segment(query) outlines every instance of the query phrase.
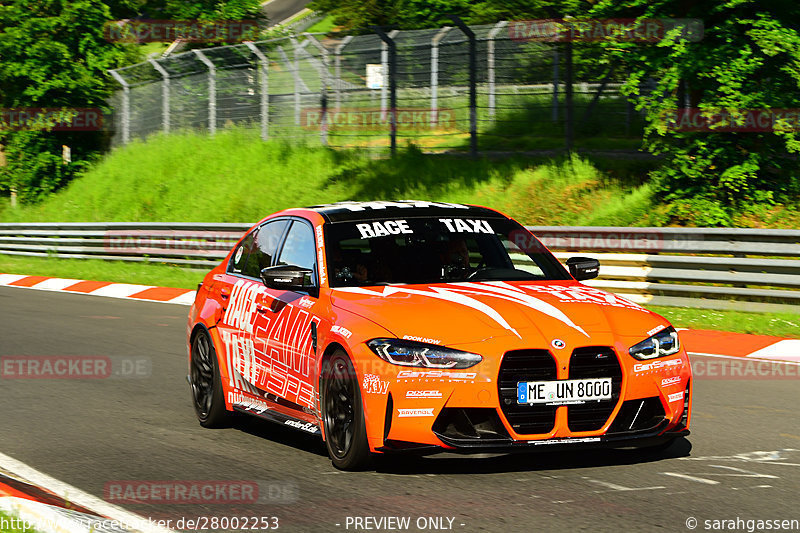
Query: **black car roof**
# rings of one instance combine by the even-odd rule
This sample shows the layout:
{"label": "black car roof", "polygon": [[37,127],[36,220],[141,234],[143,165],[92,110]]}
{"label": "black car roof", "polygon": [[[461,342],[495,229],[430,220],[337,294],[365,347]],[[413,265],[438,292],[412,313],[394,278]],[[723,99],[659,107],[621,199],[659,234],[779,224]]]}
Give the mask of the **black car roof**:
{"label": "black car roof", "polygon": [[376,219],[391,219],[407,217],[434,217],[445,216],[495,218],[506,218],[490,208],[451,203],[408,200],[398,201],[342,202],[312,206],[307,208],[317,212],[332,223]]}

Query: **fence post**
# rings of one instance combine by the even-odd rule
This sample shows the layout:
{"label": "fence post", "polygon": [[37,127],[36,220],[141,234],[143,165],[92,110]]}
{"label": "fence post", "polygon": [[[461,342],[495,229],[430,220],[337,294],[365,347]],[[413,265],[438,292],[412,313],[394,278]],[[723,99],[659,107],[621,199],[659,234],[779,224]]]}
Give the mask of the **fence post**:
{"label": "fence post", "polygon": [[300,76],[300,53],[308,43],[308,40],[300,44],[296,38],[292,37],[290,39],[293,45],[294,51],[294,63],[293,67],[294,81],[294,101],[295,123],[298,127],[301,123],[300,114],[301,116],[301,103],[300,99],[301,85],[302,82]]}
{"label": "fence post", "polygon": [[213,63],[198,49],[194,49],[193,51],[201,61],[205,64],[209,71],[208,88],[209,88],[208,107],[209,133],[214,135],[216,131],[216,69]]}
{"label": "fence post", "polygon": [[[387,98],[389,90],[389,86],[392,82],[392,77],[389,71],[392,67],[390,66],[391,58],[390,47],[394,47],[395,61],[396,63],[396,46],[393,40],[399,31],[397,30],[393,30],[387,35],[392,44],[390,46],[385,39],[382,45],[381,60],[383,79],[381,90],[381,119],[385,121],[387,106]],[[382,39],[386,35],[381,31],[380,35]]]}
{"label": "fence post", "polygon": [[431,110],[430,125],[433,129],[438,123],[438,77],[439,71],[438,67],[439,63],[439,43],[453,27],[445,26],[432,38],[431,45]]}
{"label": "fence post", "polygon": [[353,36],[346,36],[342,41],[335,49],[334,54],[336,85],[335,89],[336,97],[336,110],[338,111],[341,106],[341,90],[343,83],[341,76],[341,52],[353,38]]}
{"label": "fence post", "polygon": [[508,21],[500,21],[491,29],[487,37],[488,52],[487,53],[488,70],[487,74],[488,80],[488,113],[490,118],[494,119],[495,115],[496,101],[495,68],[495,39],[498,34],[508,23]]}
{"label": "fence post", "polygon": [[251,42],[245,42],[246,45],[259,60],[260,87],[261,91],[260,98],[260,115],[261,137],[264,141],[268,140],[269,116],[269,79],[268,74],[269,62],[268,57]]}
{"label": "fence post", "polygon": [[328,91],[330,83],[330,65],[329,52],[311,33],[304,33],[305,38],[320,51],[322,59],[322,67],[320,70],[321,92],[320,97],[321,112],[320,131],[320,138],[322,145],[327,145],[328,121]]}
{"label": "fence post", "polygon": [[450,16],[458,28],[464,33],[469,42],[469,89],[470,125],[470,152],[472,156],[477,156],[477,69],[476,44],[477,40],[474,32],[457,16]]}
{"label": "fence post", "polygon": [[128,144],[130,139],[130,87],[126,80],[115,70],[109,70],[109,72],[116,81],[123,87],[122,106],[122,140],[123,144]]}
{"label": "fence post", "polygon": [[557,124],[559,113],[558,111],[559,101],[558,97],[560,80],[559,79],[559,59],[558,46],[553,46],[553,82],[552,105],[552,122]]}
{"label": "fence post", "polygon": [[[388,73],[390,105],[390,152],[393,157],[396,153],[397,122],[396,77],[397,64],[396,49],[396,44],[393,38],[399,31],[394,30],[387,35],[381,28],[374,26],[372,28],[381,39],[385,45],[386,59],[388,63],[388,72],[386,62],[384,65],[384,81],[382,93],[386,90],[386,85],[385,80]],[[385,112],[385,102],[382,94],[382,116]]]}
{"label": "fence post", "polygon": [[156,71],[160,73],[162,77],[162,125],[164,133],[169,133],[170,127],[170,77],[168,72],[154,59],[150,59],[149,61]]}

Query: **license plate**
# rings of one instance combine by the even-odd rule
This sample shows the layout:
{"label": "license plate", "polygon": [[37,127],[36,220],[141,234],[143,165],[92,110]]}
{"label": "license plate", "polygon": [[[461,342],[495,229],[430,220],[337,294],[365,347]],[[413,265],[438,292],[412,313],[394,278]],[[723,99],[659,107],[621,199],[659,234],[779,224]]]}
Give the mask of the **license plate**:
{"label": "license plate", "polygon": [[579,379],[554,381],[518,382],[518,388],[517,400],[518,404],[565,404],[569,403],[576,404],[592,401],[610,400],[612,396],[612,378],[599,378],[597,379]]}

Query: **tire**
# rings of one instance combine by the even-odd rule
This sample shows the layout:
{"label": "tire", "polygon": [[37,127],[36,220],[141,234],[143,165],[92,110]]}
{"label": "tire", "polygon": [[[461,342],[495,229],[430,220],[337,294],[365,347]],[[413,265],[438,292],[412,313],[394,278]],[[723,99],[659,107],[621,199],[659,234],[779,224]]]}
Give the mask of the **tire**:
{"label": "tire", "polygon": [[371,464],[372,457],[367,440],[362,397],[354,368],[347,354],[343,350],[338,350],[322,363],[321,384],[322,416],[327,450],[333,464],[338,469],[352,471],[363,470]]}
{"label": "tire", "polygon": [[212,341],[207,332],[203,330],[197,333],[192,341],[190,364],[190,381],[192,392],[193,404],[199,423],[205,428],[216,428],[229,426],[231,419],[231,413],[226,410],[216,352]]}

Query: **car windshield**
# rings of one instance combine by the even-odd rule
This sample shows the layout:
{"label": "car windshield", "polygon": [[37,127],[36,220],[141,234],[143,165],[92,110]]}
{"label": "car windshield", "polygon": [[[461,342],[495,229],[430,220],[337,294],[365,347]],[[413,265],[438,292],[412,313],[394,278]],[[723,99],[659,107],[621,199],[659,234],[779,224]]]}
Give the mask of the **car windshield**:
{"label": "car windshield", "polygon": [[512,220],[500,218],[461,218],[410,217],[403,219],[387,219],[340,222],[327,225],[325,238],[331,286],[336,287],[399,284],[419,284],[466,281],[571,280],[567,271],[551,253],[526,229]]}

